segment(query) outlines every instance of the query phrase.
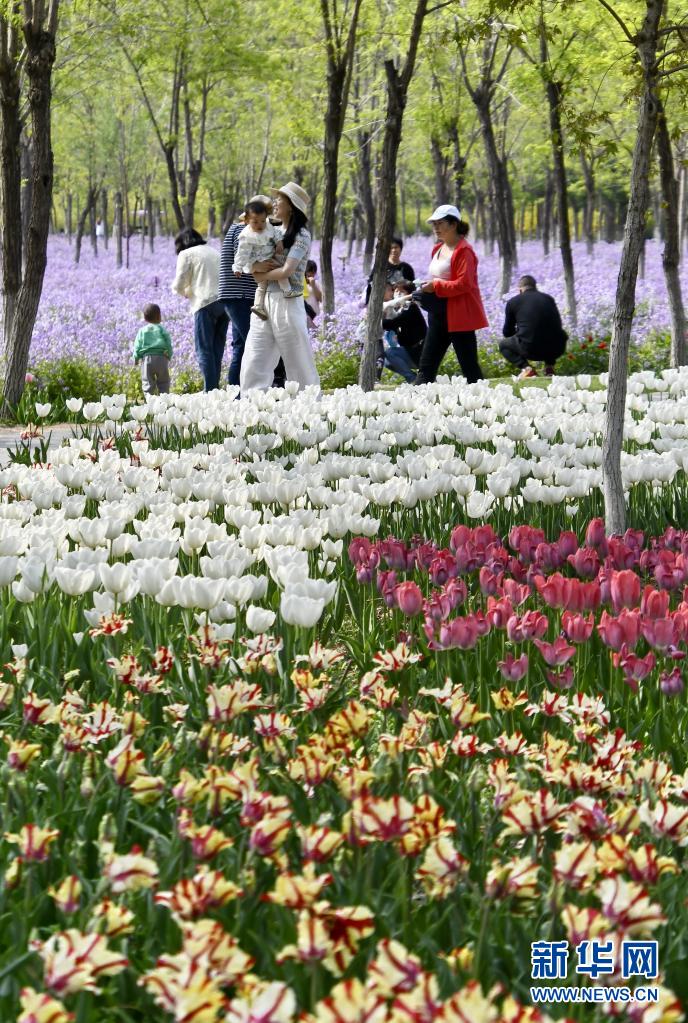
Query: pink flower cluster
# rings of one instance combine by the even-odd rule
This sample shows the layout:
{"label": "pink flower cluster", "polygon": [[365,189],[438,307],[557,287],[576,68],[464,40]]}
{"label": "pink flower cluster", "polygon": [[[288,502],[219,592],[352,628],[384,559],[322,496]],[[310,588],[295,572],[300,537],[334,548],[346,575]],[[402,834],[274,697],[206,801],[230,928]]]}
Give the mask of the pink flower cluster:
{"label": "pink flower cluster", "polygon": [[[472,649],[490,632],[502,632],[511,646],[531,644],[543,658],[547,680],[558,689],[570,688],[574,681],[573,661],[579,645],[589,643],[594,633],[611,652],[613,667],[621,669],[624,682],[635,691],[661,661],[660,688],[667,695],[677,695],[684,687],[679,663],[685,658],[688,629],[688,532],[670,528],[646,544],[643,532],[630,529],[622,536],[606,537],[601,519],[589,523],[582,545],[573,531],[563,531],[555,542],[548,542],[543,531],[526,525],[513,527],[504,542],[488,524],[472,528],[461,524],[452,531],[448,549],[417,537],[408,544],[393,538],[373,542],[363,537],[352,540],[348,552],[360,584],[374,584],[388,609],[397,609],[407,618],[423,617],[423,631],[431,650]],[[497,666],[507,681],[519,682],[529,670],[528,653],[507,652]],[[426,588],[406,576],[415,572],[427,578]],[[546,638],[552,620],[560,632],[552,641]],[[460,605],[467,605],[466,614],[455,614]]]}

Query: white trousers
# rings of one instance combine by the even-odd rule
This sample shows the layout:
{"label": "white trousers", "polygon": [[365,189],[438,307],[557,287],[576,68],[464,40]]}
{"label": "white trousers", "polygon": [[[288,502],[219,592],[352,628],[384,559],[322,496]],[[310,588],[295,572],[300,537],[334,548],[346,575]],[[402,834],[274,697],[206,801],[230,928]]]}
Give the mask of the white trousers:
{"label": "white trousers", "polygon": [[253,389],[268,389],[272,384],[274,370],[281,356],[284,362],[288,380],[295,380],[303,387],[310,385],[320,385],[307,328],[307,320],[304,302],[298,298],[286,299],[280,290],[268,289],[265,308],[269,318],[264,321],[252,313],[241,365],[240,388],[243,393]]}

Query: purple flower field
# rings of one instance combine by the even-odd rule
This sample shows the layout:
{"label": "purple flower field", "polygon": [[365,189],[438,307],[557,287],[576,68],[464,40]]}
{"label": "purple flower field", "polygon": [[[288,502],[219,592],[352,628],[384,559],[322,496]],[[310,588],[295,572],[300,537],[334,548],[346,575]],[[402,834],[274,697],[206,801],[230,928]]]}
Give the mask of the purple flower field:
{"label": "purple flower field", "polygon": [[[168,288],[174,274],[175,258],[171,241],[157,239],[155,253],[141,252],[140,239],[132,239],[130,269],[116,270],[113,245],[95,258],[86,239],[78,267],[73,261],[73,248],[64,237],[49,240],[48,269],[31,352],[30,365],[49,360],[80,358],[122,367],[130,363],[133,340],[140,325],[143,304],[154,301],[161,305],[164,322],[173,337],[175,366],[179,369],[195,367],[191,319],[185,301],[172,294]],[[574,253],[579,311],[578,335],[599,338],[609,335],[620,249],[620,244],[598,243],[593,257],[587,257],[584,245],[576,245]],[[344,243],[335,244],[337,313],[322,335],[313,340],[321,356],[338,349],[351,350],[361,317],[361,295],[365,282],[360,256],[346,263]],[[639,281],[634,341],[640,345],[656,332],[668,329],[669,317],[661,266],[661,243],[647,243],[646,276]],[[533,273],[542,289],[554,295],[564,314],[564,287],[559,253],[556,249],[544,259],[540,242],[525,242],[520,248],[518,273]],[[489,349],[501,335],[503,299],[498,292],[498,255],[486,256],[478,242],[481,286],[491,327],[481,333],[481,344]],[[405,243],[404,258],[414,266],[417,276],[424,276],[430,258],[431,238],[414,236]],[[688,291],[688,266],[684,265],[683,286]],[[318,261],[318,243],[314,244],[312,256]]]}

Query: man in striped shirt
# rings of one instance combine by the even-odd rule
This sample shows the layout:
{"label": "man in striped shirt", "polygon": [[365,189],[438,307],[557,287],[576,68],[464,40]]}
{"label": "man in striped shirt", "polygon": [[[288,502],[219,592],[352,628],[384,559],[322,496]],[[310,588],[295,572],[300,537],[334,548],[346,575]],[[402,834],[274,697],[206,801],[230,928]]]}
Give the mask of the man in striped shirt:
{"label": "man in striped shirt", "polygon": [[[237,277],[232,269],[235,258],[238,237],[244,227],[244,223],[237,223],[230,226],[224,238],[220,259],[219,282],[219,298],[224,304],[232,325],[232,354],[227,383],[239,385],[241,363],[247,335],[249,331],[251,311],[257,286],[253,276],[243,273]],[[271,205],[270,197],[256,196],[256,200],[265,201]]]}

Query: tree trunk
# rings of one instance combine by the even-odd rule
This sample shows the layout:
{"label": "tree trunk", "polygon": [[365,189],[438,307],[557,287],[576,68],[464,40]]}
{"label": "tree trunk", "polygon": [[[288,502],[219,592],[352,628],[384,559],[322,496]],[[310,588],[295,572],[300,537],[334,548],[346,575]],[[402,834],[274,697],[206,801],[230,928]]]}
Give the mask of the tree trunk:
{"label": "tree trunk", "polygon": [[513,203],[511,197],[506,162],[500,159],[497,148],[490,106],[490,98],[478,89],[476,105],[487,160],[492,212],[500,254],[501,275],[500,280],[500,293],[505,294],[509,291],[517,256],[514,245],[515,231],[513,224]]}
{"label": "tree trunk", "polygon": [[97,196],[95,196],[94,201],[89,212],[89,234],[92,247],[95,256],[97,257],[98,253],[98,243],[96,229],[96,212]]}
{"label": "tree trunk", "polygon": [[28,234],[32,201],[32,178],[31,174],[32,158],[32,143],[23,131],[21,137],[21,173],[22,179],[21,198],[22,220],[22,252],[26,254],[26,246],[28,239]]}
{"label": "tree trunk", "polygon": [[[57,0],[52,0],[45,23],[35,10],[31,19],[27,18],[23,26],[26,47],[25,72],[28,81],[27,100],[31,126],[32,148],[32,187],[31,210],[22,283],[16,299],[7,346],[3,402],[4,415],[17,406],[24,388],[31,340],[41,294],[47,259],[47,246],[53,183],[53,156],[51,144],[51,79],[55,56],[55,35],[57,24]],[[2,212],[4,237],[9,226],[20,218],[20,207],[13,211],[4,205]],[[10,197],[3,195],[4,202]]]}
{"label": "tree trunk", "polygon": [[87,221],[94,207],[97,195],[97,190],[93,185],[89,185],[87,192],[86,203],[79,216],[76,235],[75,244],[74,262],[78,265],[80,259],[83,235],[84,235]]}
{"label": "tree trunk", "polygon": [[585,187],[585,204],[583,214],[583,234],[588,255],[593,255],[595,243],[594,228],[595,198],[595,181],[593,163],[587,159],[583,151],[581,149],[580,158]]}
{"label": "tree trunk", "polygon": [[208,209],[208,238],[214,238],[216,231],[216,206],[211,202]]}
{"label": "tree trunk", "polygon": [[434,189],[435,193],[434,202],[434,206],[436,207],[447,202],[450,194],[450,189],[448,177],[448,161],[442,150],[442,143],[440,138],[436,134],[432,134],[430,140],[430,147],[433,167],[434,179]]}
{"label": "tree trunk", "polygon": [[113,230],[115,239],[116,251],[116,265],[118,269],[122,267],[123,263],[123,209],[122,194],[118,191],[115,196]]}
{"label": "tree trunk", "polygon": [[372,136],[370,132],[359,133],[359,138],[364,135],[364,144],[359,147],[359,189],[365,222],[365,242],[363,260],[363,272],[368,275],[372,265],[376,232],[376,210],[373,195],[371,168],[371,152]]}
{"label": "tree trunk", "polygon": [[148,230],[148,235],[149,249],[152,254],[154,251],[155,228],[152,198],[150,194],[147,194],[145,202],[147,226]]}
{"label": "tree trunk", "polygon": [[101,220],[103,227],[103,241],[104,247],[107,251],[109,244],[108,208],[108,193],[106,188],[102,186],[100,195],[101,203]]}
{"label": "tree trunk", "polygon": [[452,188],[450,193],[453,192],[453,201],[457,208],[462,209],[467,158],[461,154],[460,138],[458,128],[458,124],[455,120],[448,128],[448,136],[451,142],[452,148],[452,163],[451,168]]}
{"label": "tree trunk", "polygon": [[562,83],[553,79],[549,62],[549,53],[544,18],[540,19],[540,50],[541,72],[544,78],[545,90],[549,111],[550,140],[552,149],[553,170],[559,225],[559,245],[561,253],[569,318],[574,330],[577,326],[577,306],[575,288],[574,268],[570,234],[568,191],[561,113],[563,90]]}
{"label": "tree trunk", "polygon": [[682,163],[680,174],[679,203],[679,251],[682,258],[685,251],[686,241],[688,234],[688,166],[684,163]]}
{"label": "tree trunk", "polygon": [[546,175],[545,192],[542,213],[542,235],[543,253],[546,258],[550,254],[550,242],[552,231],[553,182],[551,170],[548,168]]}
{"label": "tree trunk", "polygon": [[664,0],[646,0],[646,12],[642,28],[634,38],[643,78],[631,172],[629,201],[624,234],[617,288],[611,340],[606,414],[603,442],[602,463],[606,529],[609,534],[621,534],[625,528],[626,511],[621,466],[627,385],[628,354],[634,310],[638,265],[645,232],[645,222],[649,199],[649,175],[652,145],[658,118],[657,76],[656,55],[659,26]]}
{"label": "tree trunk", "polygon": [[361,0],[354,0],[347,25],[340,23],[336,3],[329,0],[321,0],[320,4],[325,32],[327,67],[327,103],[325,119],[320,257],[320,265],[324,316],[334,314],[335,296],[332,250],[335,231],[338,184],[338,165],[340,144],[344,126],[354,59],[357,28]]}
{"label": "tree trunk", "polygon": [[0,64],[0,200],[2,215],[1,245],[2,249],[2,288],[4,335],[4,350],[8,349],[18,296],[22,280],[22,255],[21,150],[20,80],[17,66],[18,46],[16,31],[4,23],[1,27],[4,36],[14,32],[8,45],[3,38],[3,52]]}
{"label": "tree trunk", "polygon": [[71,190],[67,195],[66,199],[65,214],[65,228],[69,243],[72,244],[73,232],[73,196]]}
{"label": "tree trunk", "polygon": [[374,390],[377,347],[378,340],[382,335],[382,306],[386,281],[386,271],[393,223],[397,158],[409,85],[413,74],[422,27],[429,0],[417,0],[406,56],[402,70],[398,72],[392,59],[387,59],[384,63],[386,78],[387,105],[383,140],[378,193],[377,220],[378,225],[371,293],[368,308],[367,335],[359,372],[359,383],[364,391]]}
{"label": "tree trunk", "polygon": [[671,139],[664,110],[660,106],[656,131],[656,143],[660,169],[660,178],[662,197],[664,236],[664,246],[662,260],[671,318],[671,366],[676,367],[686,364],[686,320],[680,275],[679,200],[679,188],[675,173]]}

